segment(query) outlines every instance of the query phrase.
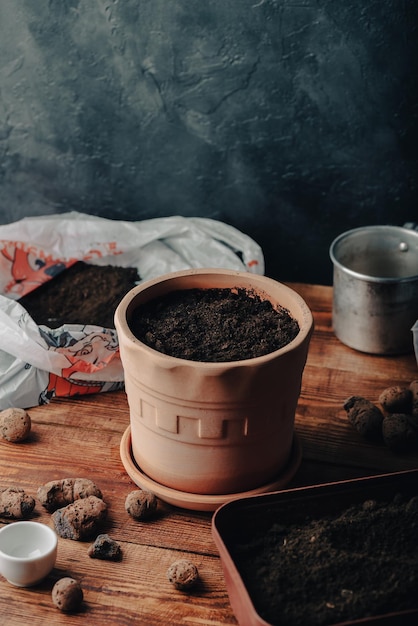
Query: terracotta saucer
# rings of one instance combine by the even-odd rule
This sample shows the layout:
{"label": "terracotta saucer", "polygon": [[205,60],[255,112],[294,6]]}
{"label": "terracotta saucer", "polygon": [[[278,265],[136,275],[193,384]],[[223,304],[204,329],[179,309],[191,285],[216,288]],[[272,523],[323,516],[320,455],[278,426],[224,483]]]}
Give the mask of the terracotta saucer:
{"label": "terracotta saucer", "polygon": [[214,511],[223,504],[231,500],[264,493],[279,490],[288,484],[295,474],[302,460],[302,451],[298,436],[294,436],[291,454],[289,461],[283,472],[274,480],[257,488],[248,491],[217,495],[196,494],[177,490],[158,483],[145,474],[136,463],[132,455],[130,426],[128,426],[122,437],[120,445],[120,456],[125,469],[129,476],[138,487],[152,492],[162,500],[177,507],[198,511]]}

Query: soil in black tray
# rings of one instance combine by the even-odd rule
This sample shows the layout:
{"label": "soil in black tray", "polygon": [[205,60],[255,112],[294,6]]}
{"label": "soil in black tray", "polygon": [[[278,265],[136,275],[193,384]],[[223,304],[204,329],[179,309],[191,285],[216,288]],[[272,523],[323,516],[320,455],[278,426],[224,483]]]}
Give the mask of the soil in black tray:
{"label": "soil in black tray", "polygon": [[114,314],[117,306],[124,295],[135,286],[139,278],[136,268],[130,267],[126,268],[108,265],[104,266],[91,265],[80,261],[71,266],[41,286],[20,299],[20,303],[29,313],[38,325],[45,325],[51,328],[56,328],[64,324],[91,324],[108,328],[114,328]]}
{"label": "soil in black tray", "polygon": [[211,362],[225,362],[252,358],[268,354],[290,343],[296,336],[300,329],[297,321],[283,308],[275,309],[270,301],[261,299],[258,295],[241,288],[232,290],[227,288],[177,290],[143,304],[135,312],[130,322],[130,327],[134,335],[144,343],[158,351],[173,356],[194,361]]}
{"label": "soil in black tray", "polygon": [[298,524],[282,525],[278,522],[245,545],[236,545],[231,552],[259,615],[269,623],[282,626],[323,626],[356,619],[418,608],[418,496],[406,500],[399,495],[389,502],[366,501],[360,505],[345,510],[341,515],[317,520],[305,520]]}

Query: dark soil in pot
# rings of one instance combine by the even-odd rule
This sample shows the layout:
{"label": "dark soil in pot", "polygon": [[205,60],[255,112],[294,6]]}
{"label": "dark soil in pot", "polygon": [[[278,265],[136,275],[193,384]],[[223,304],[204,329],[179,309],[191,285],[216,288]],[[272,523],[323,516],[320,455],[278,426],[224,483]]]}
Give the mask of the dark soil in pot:
{"label": "dark soil in pot", "polygon": [[117,306],[124,295],[137,284],[139,278],[136,268],[127,268],[109,265],[103,266],[88,264],[80,261],[71,266],[44,284],[20,299],[20,303],[29,313],[38,325],[45,325],[51,328],[56,328],[64,324],[91,324],[101,326],[105,328],[114,328],[114,314]]}
{"label": "dark soil in pot", "polygon": [[226,362],[253,358],[270,353],[290,343],[296,336],[300,329],[297,322],[285,308],[274,308],[270,301],[261,299],[258,295],[242,288],[232,290],[228,288],[177,290],[149,301],[136,309],[129,324],[134,335],[144,343],[158,351],[173,356],[194,361],[211,362]]}
{"label": "dark soil in pot", "polygon": [[[284,626],[324,626],[357,619],[418,608],[418,497],[407,498],[397,495],[392,502],[379,502],[371,500],[347,509],[337,516],[302,521],[296,524],[274,523],[269,530],[254,534],[252,541],[235,545],[232,555],[259,615],[269,623]],[[400,616],[398,624],[403,623]]]}

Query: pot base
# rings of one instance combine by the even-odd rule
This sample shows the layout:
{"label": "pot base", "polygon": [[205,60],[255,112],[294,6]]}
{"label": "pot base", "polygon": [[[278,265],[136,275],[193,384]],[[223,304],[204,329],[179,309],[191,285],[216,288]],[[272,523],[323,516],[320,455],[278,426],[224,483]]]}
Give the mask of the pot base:
{"label": "pot base", "polygon": [[120,447],[120,456],[125,469],[129,476],[138,487],[153,493],[162,500],[177,507],[198,511],[214,511],[223,504],[231,500],[264,493],[279,490],[288,484],[295,474],[299,467],[302,459],[302,452],[299,439],[295,433],[290,458],[288,464],[276,479],[257,488],[247,491],[228,494],[214,495],[196,494],[177,490],[158,483],[145,474],[136,463],[133,457],[131,443],[131,430],[129,425],[122,436]]}

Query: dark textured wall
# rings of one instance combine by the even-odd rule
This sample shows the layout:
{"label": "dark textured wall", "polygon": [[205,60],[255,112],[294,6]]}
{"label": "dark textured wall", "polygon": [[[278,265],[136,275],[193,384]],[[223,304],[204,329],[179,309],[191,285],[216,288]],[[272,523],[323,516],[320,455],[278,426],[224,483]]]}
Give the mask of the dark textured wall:
{"label": "dark textured wall", "polygon": [[418,164],[417,109],[418,45],[417,0],[52,0],[0,0],[0,222],[6,223],[25,216],[74,210],[121,219],[142,219],[165,215],[205,216],[223,220],[250,234],[262,245],[266,258],[266,273],[279,279],[330,283],[332,274],[327,250],[332,239],[341,231],[364,224],[418,221],[417,172]]}

